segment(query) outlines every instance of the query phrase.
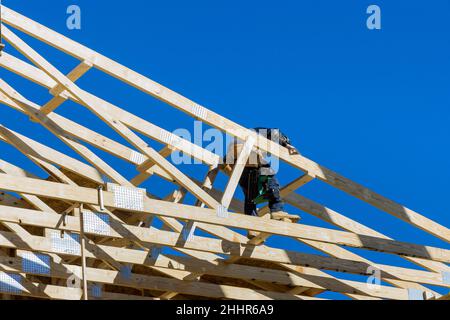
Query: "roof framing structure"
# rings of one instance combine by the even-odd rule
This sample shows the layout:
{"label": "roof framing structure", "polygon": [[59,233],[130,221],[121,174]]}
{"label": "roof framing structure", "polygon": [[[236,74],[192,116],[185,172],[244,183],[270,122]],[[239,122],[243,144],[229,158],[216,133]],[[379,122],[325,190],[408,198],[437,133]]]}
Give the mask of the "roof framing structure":
{"label": "roof framing structure", "polygon": [[[340,293],[354,300],[445,299],[431,287],[450,288],[450,250],[395,240],[340,213],[300,195],[297,190],[312,181],[328,184],[448,243],[450,236],[448,228],[328,169],[301,155],[291,155],[289,151],[199,104],[100,54],[8,8],[2,6],[3,38],[24,57],[3,52],[0,58],[0,67],[49,90],[50,96],[47,103],[40,105],[24,95],[20,88],[0,78],[0,103],[23,114],[46,129],[74,152],[72,156],[0,124],[0,141],[13,147],[46,173],[49,178],[43,179],[4,159],[0,159],[0,296],[4,299],[243,299],[275,299],[320,300],[319,294],[327,291]],[[267,219],[268,207],[260,208],[258,217],[243,216],[243,203],[234,196],[243,167],[237,164],[231,172],[219,166],[221,157],[81,88],[75,83],[93,67],[153,97],[222,132],[246,142],[237,163],[245,163],[251,151],[256,149],[277,154],[282,161],[298,171],[298,177],[282,188],[281,193],[286,202],[293,207],[333,225],[340,230]],[[89,110],[126,141],[126,145],[57,113],[57,109],[69,100]],[[79,60],[79,65],[66,75],[61,72],[18,35],[17,30],[39,40]],[[176,150],[200,161],[209,173],[202,180],[185,173],[167,158]],[[372,261],[348,249],[357,248],[395,255],[417,266],[406,268]],[[322,253],[314,254],[265,245],[265,240],[274,235],[290,238]],[[173,191],[161,199],[141,185],[154,175],[171,183]],[[135,167],[137,175],[131,180],[92,150],[102,151]],[[372,285],[365,281],[345,280],[344,273],[371,277],[374,269],[379,271],[380,284]],[[224,189],[213,187],[218,174],[224,174],[229,180]],[[165,145],[158,152],[143,139],[150,139]],[[236,230],[255,231],[260,234],[251,240]],[[195,205],[184,204],[187,193],[198,199]],[[155,219],[162,221],[162,227],[155,227]],[[202,235],[193,234],[201,229]]]}

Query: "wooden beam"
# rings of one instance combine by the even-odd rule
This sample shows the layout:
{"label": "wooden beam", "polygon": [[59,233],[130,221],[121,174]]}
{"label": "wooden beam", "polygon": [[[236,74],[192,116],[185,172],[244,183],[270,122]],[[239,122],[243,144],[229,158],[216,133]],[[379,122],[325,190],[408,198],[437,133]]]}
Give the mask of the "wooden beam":
{"label": "wooden beam", "polygon": [[249,137],[244,144],[240,153],[237,158],[236,162],[234,165],[233,171],[224,192],[221,203],[224,207],[228,208],[231,202],[245,167],[248,160],[252,151],[253,147],[255,143],[255,138]]}

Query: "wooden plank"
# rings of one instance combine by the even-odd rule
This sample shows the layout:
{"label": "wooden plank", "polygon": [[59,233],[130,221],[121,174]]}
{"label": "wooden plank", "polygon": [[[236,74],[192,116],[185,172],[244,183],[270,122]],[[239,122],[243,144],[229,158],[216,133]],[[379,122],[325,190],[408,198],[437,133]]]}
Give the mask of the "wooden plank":
{"label": "wooden plank", "polygon": [[[369,289],[366,283],[348,281],[341,279],[336,279],[329,275],[321,273],[315,268],[302,267],[297,275],[287,271],[269,269],[239,265],[227,264],[223,261],[197,261],[193,259],[184,257],[160,255],[154,264],[163,268],[170,267],[182,270],[188,270],[193,272],[204,269],[204,273],[212,275],[252,279],[268,282],[273,282],[279,284],[314,288],[344,293],[354,293],[356,289],[360,294],[364,294],[381,297]],[[420,281],[425,278],[426,283],[445,287],[449,287],[442,282],[439,274],[421,271],[418,271],[414,278],[411,274],[404,277],[409,277],[415,281]],[[404,293],[407,290],[397,289],[392,292]],[[381,289],[385,289],[381,284]],[[337,284],[340,282],[343,286]]]}
{"label": "wooden plank", "polygon": [[[134,187],[128,181],[112,168],[105,163],[105,162],[84,146],[73,139],[70,139],[67,134],[62,134],[57,127],[56,127],[50,122],[45,120],[45,116],[43,116],[39,113],[35,114],[35,116],[41,123],[72,148],[76,151],[89,162],[95,166],[99,171],[107,174],[109,178],[118,183],[127,186]],[[215,235],[229,239],[236,239],[236,234],[230,230],[227,230],[220,227],[209,226],[201,223],[200,227]],[[1,80],[2,84],[1,89],[6,91],[9,94],[22,101],[28,105],[32,105],[32,103],[26,100],[18,94],[10,87]],[[183,226],[178,222],[171,218],[163,218],[165,223],[169,225],[173,229],[178,232],[181,232]],[[27,106],[23,105],[24,109]]]}
{"label": "wooden plank", "polygon": [[[12,296],[19,296],[37,298],[55,300],[80,300],[82,295],[82,291],[80,289],[39,283],[37,282],[32,282],[28,280],[21,276],[21,280],[24,290],[20,292],[16,292],[12,293]],[[155,298],[132,295],[123,294],[108,292],[103,292],[101,297],[95,300],[154,300]]]}
{"label": "wooden plank", "polygon": [[237,158],[236,162],[234,165],[233,171],[224,192],[221,203],[224,207],[228,208],[231,202],[245,167],[252,150],[255,143],[255,138],[249,137],[246,141],[240,153]]}
{"label": "wooden plank", "polygon": [[[56,177],[56,179],[73,186],[77,185],[72,181],[56,168],[53,166],[39,159],[34,158],[29,156],[31,159],[39,165],[42,166],[44,170],[48,171],[48,172]],[[117,270],[121,269],[121,265],[116,263],[111,264],[107,262],[106,263],[106,264],[111,266],[112,268]],[[107,210],[102,211],[111,216],[116,220],[120,222],[123,222],[115,215]],[[94,206],[90,206],[92,207],[91,209],[97,212],[101,211],[100,207]],[[173,275],[173,273],[169,272],[165,272],[169,275]],[[19,150],[23,151],[22,148],[18,147]],[[164,218],[163,221],[165,221]]]}
{"label": "wooden plank", "polygon": [[[27,150],[25,150],[23,145],[19,145],[16,141],[9,141],[19,150],[23,153],[33,161],[58,179],[73,186],[77,185],[67,177],[61,172],[57,168],[50,164],[45,162],[45,161],[35,157],[36,156],[40,156],[33,153],[34,155],[28,154]],[[105,263],[113,268],[121,269],[122,265],[115,263]],[[110,212],[106,211],[105,213],[107,213],[115,218],[116,220],[121,221],[118,217],[114,215]],[[100,211],[100,209],[96,206],[91,206],[94,211]]]}
{"label": "wooden plank", "polygon": [[[296,194],[288,194],[295,189],[295,185],[304,179],[296,179],[291,183],[282,188],[281,192],[282,196],[291,198],[300,197],[306,200],[308,205],[301,205],[300,201],[295,202],[289,201],[290,204],[314,215],[319,218],[332,223],[349,231],[362,234],[385,238],[389,238],[360,224],[329,209],[319,205],[310,200]],[[384,266],[374,263],[336,245],[313,241],[303,241],[299,239],[302,242],[311,246],[334,257],[338,257],[342,259],[348,259],[358,261],[363,261],[376,267],[390,275],[391,279],[384,278],[382,280],[401,288],[413,288],[424,291],[431,291],[436,297],[440,294],[413,282],[401,281],[392,279],[397,276],[396,270],[388,269]],[[433,273],[435,276],[440,277],[441,272],[450,270],[448,266],[442,263],[418,258],[414,258],[403,256],[401,257],[405,259],[438,273]],[[234,200],[235,210],[242,210],[244,203]],[[216,197],[220,198],[222,192],[215,189]],[[289,265],[284,266],[289,270],[295,270]],[[234,262],[239,260],[237,257],[229,259]],[[354,298],[358,298],[358,296],[350,295]],[[311,181],[308,178],[303,181]]]}

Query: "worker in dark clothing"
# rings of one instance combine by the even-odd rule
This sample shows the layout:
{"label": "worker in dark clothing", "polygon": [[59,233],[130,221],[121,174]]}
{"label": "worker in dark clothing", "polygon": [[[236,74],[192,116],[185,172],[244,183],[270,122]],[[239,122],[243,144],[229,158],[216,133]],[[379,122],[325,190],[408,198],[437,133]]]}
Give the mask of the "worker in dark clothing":
{"label": "worker in dark clothing", "polygon": [[257,211],[257,205],[259,201],[267,200],[269,204],[269,208],[272,213],[280,212],[284,211],[284,204],[280,194],[280,187],[275,174],[264,176],[260,175],[260,169],[253,167],[246,167],[244,170],[239,183],[245,195],[245,207],[244,211],[246,215],[258,216]]}
{"label": "worker in dark clothing", "polygon": [[[264,158],[264,154],[259,150],[253,150],[248,159],[239,182],[245,197],[245,203],[244,214],[258,217],[257,205],[261,203],[268,202],[269,207],[272,219],[295,222],[299,220],[299,216],[287,214],[284,210],[284,203],[281,197],[280,190],[280,186],[273,170],[270,165]],[[256,128],[255,131],[268,139],[278,143],[283,146],[296,151],[291,145],[289,139],[277,129]],[[244,143],[235,139],[229,147],[225,162],[228,164],[233,164],[243,149]],[[250,230],[248,236],[250,240],[258,234]],[[290,151],[291,155],[295,153]]]}

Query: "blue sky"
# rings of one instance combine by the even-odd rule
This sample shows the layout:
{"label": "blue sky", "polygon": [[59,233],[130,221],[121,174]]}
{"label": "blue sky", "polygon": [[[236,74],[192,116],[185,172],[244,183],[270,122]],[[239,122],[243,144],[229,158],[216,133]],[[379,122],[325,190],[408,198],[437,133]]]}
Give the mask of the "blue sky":
{"label": "blue sky", "polygon": [[[303,155],[408,207],[446,226],[450,225],[450,204],[448,200],[450,115],[450,92],[448,86],[450,78],[450,43],[449,32],[450,4],[447,0],[423,1],[371,1],[351,0],[342,2],[328,1],[194,1],[115,1],[59,0],[23,1],[5,0],[5,5],[131,68],[246,127],[264,126],[280,128],[290,136]],[[396,239],[449,248],[447,244],[395,218],[320,182],[313,182],[298,192]],[[79,83],[81,87],[170,130],[182,127],[193,129],[192,118],[140,92],[94,70],[89,72]],[[78,157],[39,126],[5,107],[0,109],[0,123]],[[45,103],[50,97],[46,91],[0,69],[1,76],[35,102]],[[83,115],[83,124],[113,137],[117,136],[86,111],[72,103],[67,103],[57,111],[72,119]],[[65,73],[76,65],[76,61],[27,37],[22,37]],[[82,29],[70,31],[66,26],[66,7],[71,4],[78,4],[82,11]],[[382,30],[368,30],[366,26],[366,8],[373,3],[382,9]],[[38,174],[34,166],[9,146],[0,144],[1,156]],[[403,266],[416,267],[394,256],[351,249],[373,260]],[[295,242],[274,236],[269,245],[313,252]],[[129,177],[133,175],[126,164],[98,152]],[[278,177],[284,184],[296,177],[295,171],[284,166]],[[304,224],[328,226],[307,214],[289,207],[292,212],[302,214]],[[154,180],[145,185],[152,192],[153,183],[160,185],[155,192],[168,193],[170,185]],[[200,178],[204,171],[192,167],[189,172]],[[350,279],[361,279],[351,275],[338,275]],[[342,298],[333,293],[323,297]],[[16,54],[9,46],[6,51]],[[225,184],[223,176],[218,184]]]}

